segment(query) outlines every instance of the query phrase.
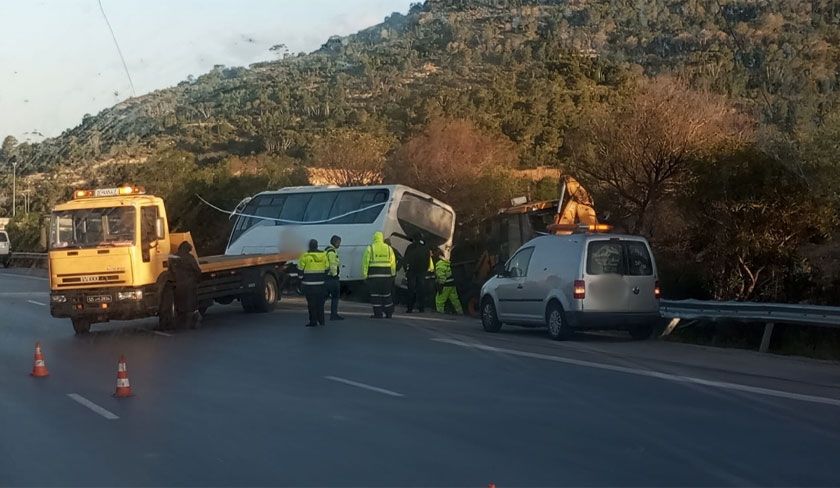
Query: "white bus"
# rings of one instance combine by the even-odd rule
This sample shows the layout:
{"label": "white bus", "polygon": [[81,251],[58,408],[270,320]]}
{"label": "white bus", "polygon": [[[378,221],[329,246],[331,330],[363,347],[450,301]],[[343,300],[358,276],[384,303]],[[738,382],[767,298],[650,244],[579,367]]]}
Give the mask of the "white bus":
{"label": "white bus", "polygon": [[[374,232],[381,231],[400,257],[404,254],[412,235],[420,231],[431,248],[440,248],[447,257],[452,246],[455,226],[455,213],[450,206],[410,187],[399,185],[381,185],[358,187],[316,186],[292,187],[260,193],[238,205],[235,214],[237,218],[225,253],[229,255],[295,252],[305,252],[309,239],[317,239],[322,250],[328,244],[331,236],[338,235],[343,239],[339,253],[341,260],[340,278],[345,282],[362,281],[362,260],[365,249],[371,242]],[[403,277],[400,271],[395,282],[402,287]]]}

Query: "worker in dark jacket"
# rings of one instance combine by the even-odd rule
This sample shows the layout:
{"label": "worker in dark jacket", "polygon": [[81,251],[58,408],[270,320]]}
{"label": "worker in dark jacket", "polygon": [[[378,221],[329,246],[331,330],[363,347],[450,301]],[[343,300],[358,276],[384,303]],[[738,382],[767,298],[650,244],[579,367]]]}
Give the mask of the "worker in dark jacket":
{"label": "worker in dark jacket", "polygon": [[362,274],[368,286],[373,312],[372,318],[392,317],[394,309],[392,295],[393,283],[396,272],[396,261],[395,254],[390,245],[386,243],[382,232],[374,232],[372,243],[365,250],[362,263]]}
{"label": "worker in dark jacket", "polygon": [[325,315],[326,281],[329,265],[326,253],[318,250],[318,241],[312,238],[309,242],[308,251],[301,256],[298,262],[298,267],[303,274],[302,284],[308,307],[309,319],[306,327],[314,327],[318,325],[325,325]]}
{"label": "worker in dark jacket", "polygon": [[407,313],[412,313],[416,303],[419,312],[423,313],[425,310],[426,299],[425,292],[425,283],[427,274],[434,271],[434,267],[431,256],[431,251],[425,242],[421,233],[417,233],[412,238],[412,243],[407,247],[403,261],[406,272],[408,291]]}
{"label": "worker in dark jacket", "polygon": [[183,327],[188,326],[197,327],[200,323],[200,315],[198,311],[198,299],[197,292],[198,284],[201,278],[201,270],[196,259],[191,253],[192,245],[187,241],[180,243],[176,255],[171,257],[169,268],[173,276],[175,286],[174,293],[177,318],[177,326]]}
{"label": "worker in dark jacket", "polygon": [[338,307],[340,295],[340,258],[337,251],[341,243],[341,236],[333,235],[330,241],[330,245],[326,247],[325,252],[328,259],[328,270],[326,280],[326,294],[331,300],[331,310],[330,321],[336,321],[345,320],[338,313]]}

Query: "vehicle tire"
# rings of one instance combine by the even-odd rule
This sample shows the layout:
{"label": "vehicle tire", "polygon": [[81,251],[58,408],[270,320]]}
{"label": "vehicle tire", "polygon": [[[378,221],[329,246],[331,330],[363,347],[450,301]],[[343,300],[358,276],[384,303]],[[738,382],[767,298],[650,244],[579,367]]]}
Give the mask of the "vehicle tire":
{"label": "vehicle tire", "polygon": [[170,330],[175,328],[176,322],[176,315],[174,289],[172,286],[167,284],[163,286],[160,296],[158,315],[158,326],[160,330]]}
{"label": "vehicle tire", "polygon": [[568,325],[563,308],[555,301],[551,301],[548,306],[546,313],[546,325],[548,329],[549,336],[555,340],[566,340],[571,334],[570,326]]}
{"label": "vehicle tire", "polygon": [[9,268],[11,260],[11,257],[8,257],[3,260],[3,264],[4,268]]}
{"label": "vehicle tire", "polygon": [[653,325],[647,324],[649,325],[642,325],[636,326],[630,329],[629,332],[632,338],[636,340],[644,340],[648,339],[652,336],[653,332]]}
{"label": "vehicle tire", "polygon": [[263,277],[262,293],[253,294],[253,302],[255,311],[261,313],[267,313],[273,311],[277,302],[277,298],[279,293],[279,289],[276,278],[270,273],[265,273]]}
{"label": "vehicle tire", "polygon": [[76,335],[83,335],[89,333],[91,326],[90,320],[81,318],[71,318],[72,323],[74,331]]}
{"label": "vehicle tire", "polygon": [[254,300],[255,295],[251,294],[246,294],[248,295],[243,295],[240,299],[243,310],[246,313],[255,313],[256,311],[255,298]]}
{"label": "vehicle tire", "polygon": [[502,324],[499,320],[495,305],[492,298],[486,296],[482,303],[482,310],[481,317],[483,329],[487,332],[493,333],[497,332],[502,328]]}

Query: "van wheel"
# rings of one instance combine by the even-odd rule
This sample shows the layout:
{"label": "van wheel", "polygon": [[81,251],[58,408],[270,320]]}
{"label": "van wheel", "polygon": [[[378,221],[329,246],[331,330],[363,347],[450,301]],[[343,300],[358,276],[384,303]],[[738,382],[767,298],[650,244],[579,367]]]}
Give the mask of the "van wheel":
{"label": "van wheel", "polygon": [[487,332],[493,333],[497,332],[502,328],[502,324],[499,320],[493,300],[489,297],[487,297],[483,300],[482,307],[482,311],[481,316],[483,329]]}
{"label": "van wheel", "polygon": [[158,325],[161,330],[169,330],[175,328],[176,320],[175,300],[174,295],[174,288],[170,285],[165,285],[161,293],[160,298],[158,316]]}
{"label": "van wheel", "polygon": [[629,332],[632,338],[636,340],[645,340],[650,338],[653,333],[653,325],[639,325],[641,326],[636,326],[630,329]]}
{"label": "van wheel", "polygon": [[91,326],[91,321],[86,319],[80,318],[71,318],[71,320],[75,334],[78,335],[83,335],[89,333]]}
{"label": "van wheel", "polygon": [[552,301],[547,308],[546,317],[546,323],[550,337],[555,340],[564,340],[568,338],[571,332],[566,320],[564,312],[561,306],[556,302]]}

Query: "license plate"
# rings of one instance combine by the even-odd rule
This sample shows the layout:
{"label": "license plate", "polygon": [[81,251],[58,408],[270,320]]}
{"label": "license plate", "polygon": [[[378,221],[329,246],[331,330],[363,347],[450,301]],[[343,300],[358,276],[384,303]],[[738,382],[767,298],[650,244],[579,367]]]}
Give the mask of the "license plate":
{"label": "license plate", "polygon": [[88,303],[107,303],[111,302],[112,298],[110,295],[100,295],[98,296],[90,296],[86,297],[87,304]]}

